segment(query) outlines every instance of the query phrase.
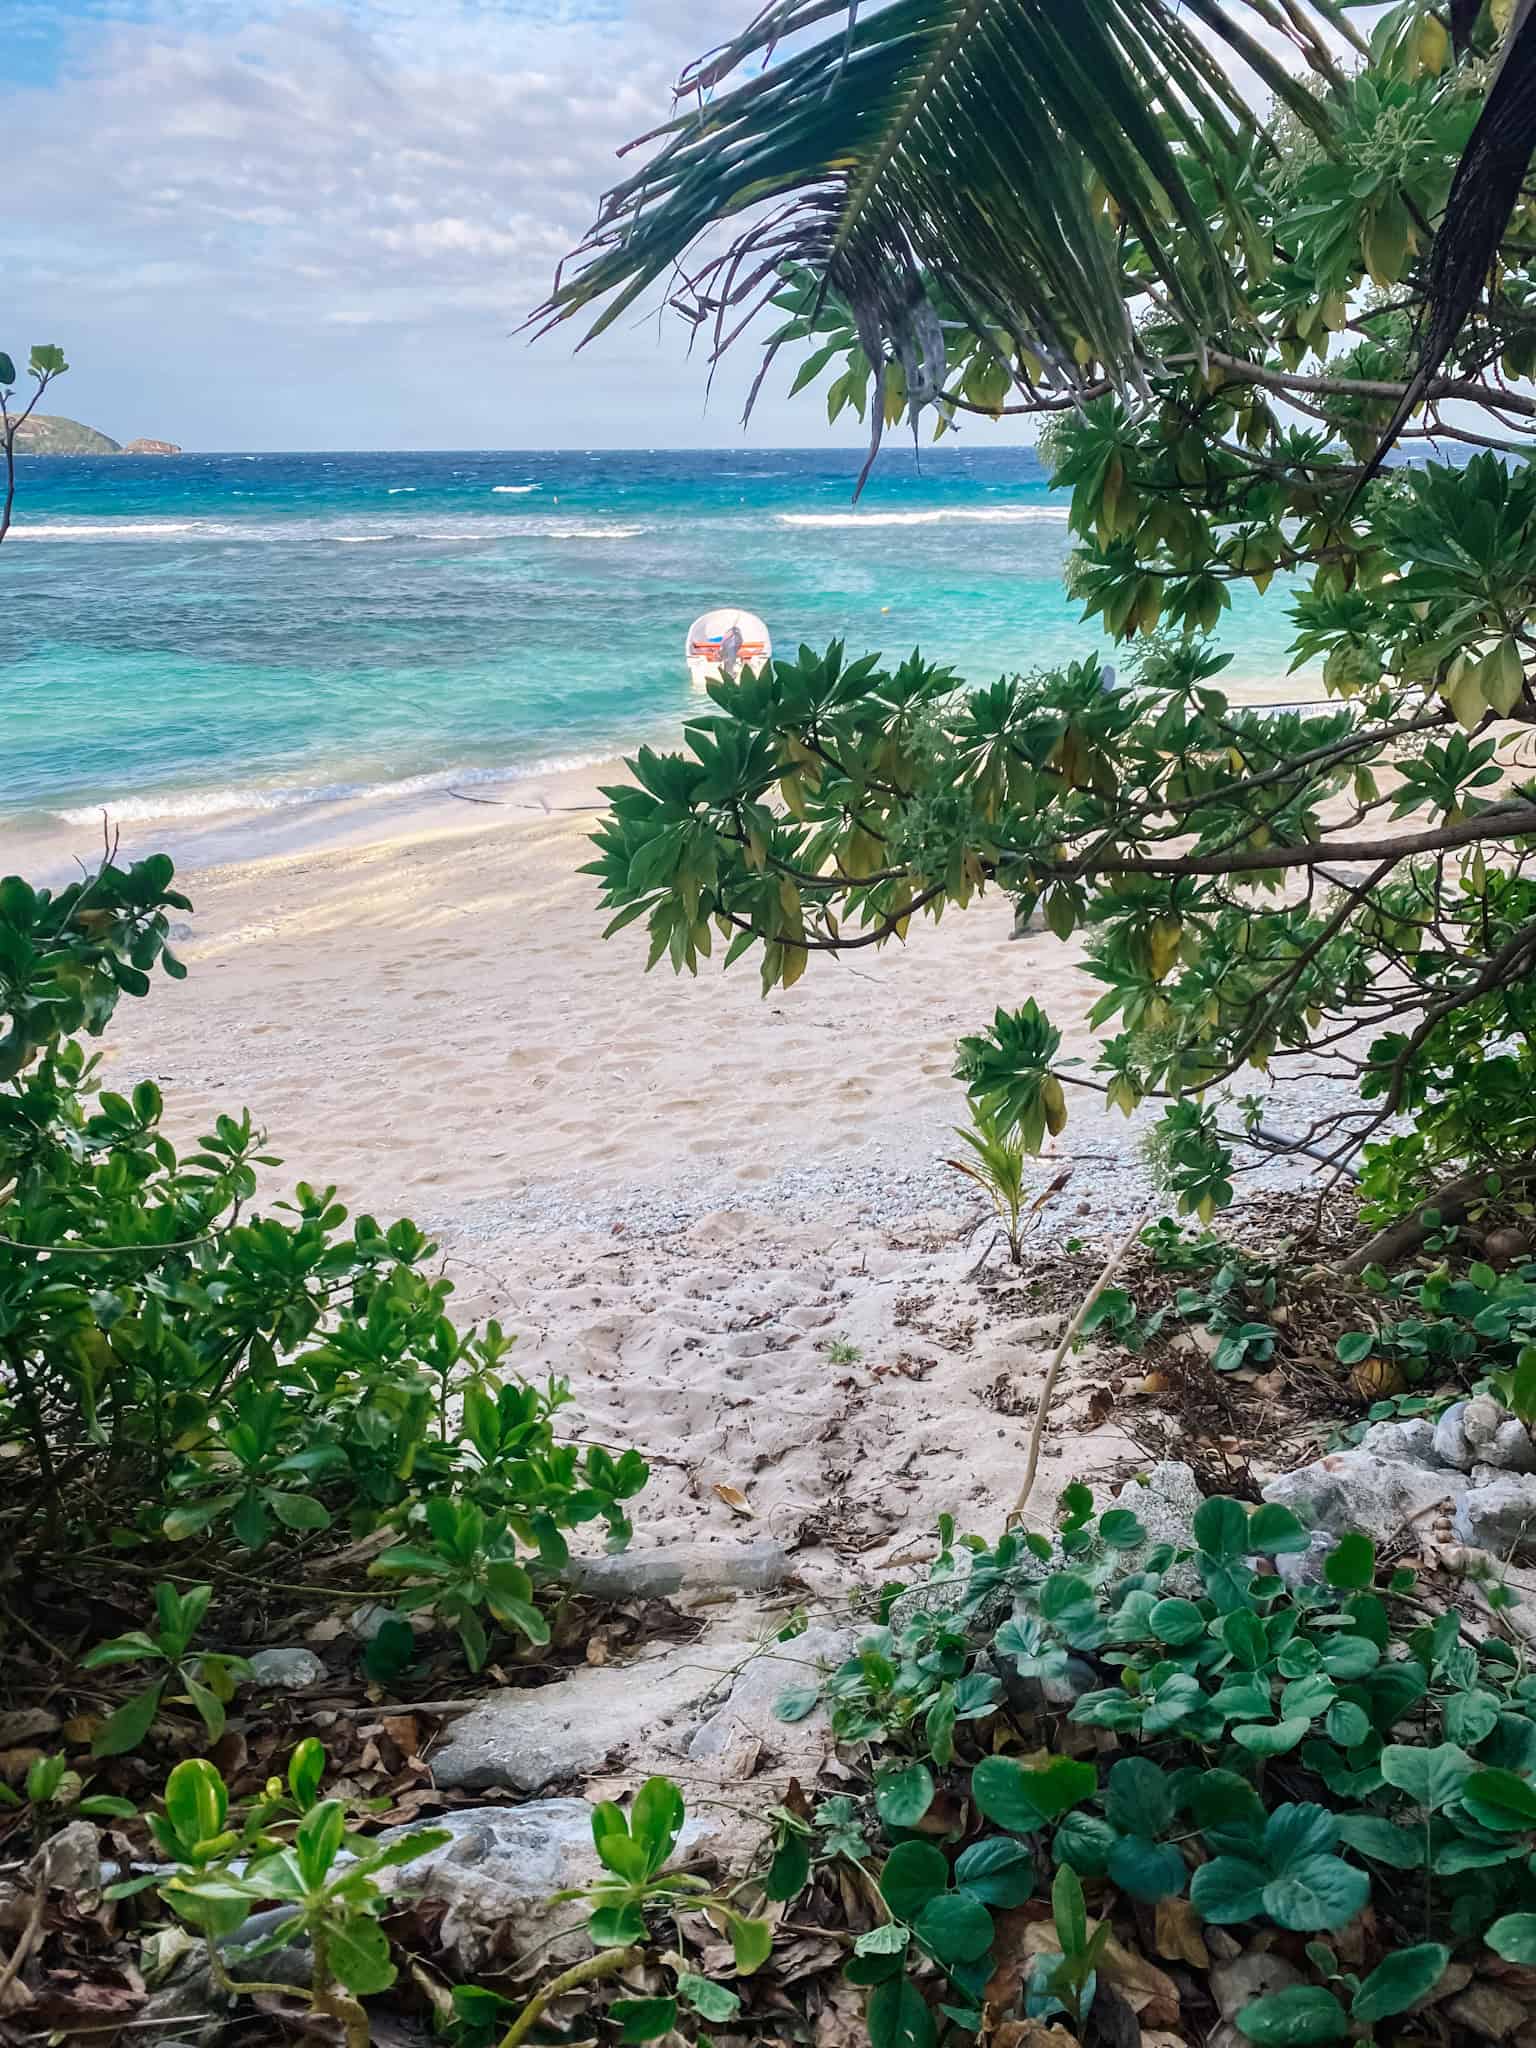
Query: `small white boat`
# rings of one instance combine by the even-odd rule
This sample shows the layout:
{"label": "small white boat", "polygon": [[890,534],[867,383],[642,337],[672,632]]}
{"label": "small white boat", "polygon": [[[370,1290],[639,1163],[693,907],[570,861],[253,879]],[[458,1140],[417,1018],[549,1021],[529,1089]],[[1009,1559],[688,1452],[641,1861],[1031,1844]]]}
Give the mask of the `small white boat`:
{"label": "small white boat", "polygon": [[684,654],[694,686],[699,689],[724,677],[734,680],[745,667],[756,674],[772,655],[771,639],[764,621],[749,611],[729,606],[715,608],[698,617],[688,631]]}

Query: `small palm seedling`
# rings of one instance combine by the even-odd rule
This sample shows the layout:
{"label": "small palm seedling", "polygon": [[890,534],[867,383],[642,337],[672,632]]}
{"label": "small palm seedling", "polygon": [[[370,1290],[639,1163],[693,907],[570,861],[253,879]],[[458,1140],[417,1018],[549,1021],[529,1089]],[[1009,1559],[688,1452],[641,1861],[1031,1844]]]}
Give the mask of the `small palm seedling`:
{"label": "small palm seedling", "polygon": [[994,1112],[972,1102],[970,1127],[955,1127],[955,1133],[973,1152],[973,1160],[951,1159],[945,1163],[983,1189],[1006,1235],[1011,1264],[1021,1265],[1023,1238],[1034,1228],[1047,1204],[1067,1183],[1071,1168],[1064,1170],[1033,1200],[1027,1199],[1031,1160],[1019,1131],[1006,1129]]}
{"label": "small palm seedling", "polygon": [[146,1736],[173,1681],[181,1690],[171,1696],[184,1698],[196,1709],[212,1742],[223,1734],[226,1704],[233,1697],[238,1679],[254,1675],[246,1658],[232,1654],[191,1651],[191,1644],[206,1613],[212,1594],[211,1584],[196,1585],[181,1595],[167,1582],[153,1589],[158,1627],[154,1633],[134,1630],[95,1646],[81,1660],[85,1669],[94,1670],[120,1664],[151,1663],[161,1667],[149,1686],[119,1707],[103,1725],[92,1745],[93,1756],[115,1756],[133,1750]]}

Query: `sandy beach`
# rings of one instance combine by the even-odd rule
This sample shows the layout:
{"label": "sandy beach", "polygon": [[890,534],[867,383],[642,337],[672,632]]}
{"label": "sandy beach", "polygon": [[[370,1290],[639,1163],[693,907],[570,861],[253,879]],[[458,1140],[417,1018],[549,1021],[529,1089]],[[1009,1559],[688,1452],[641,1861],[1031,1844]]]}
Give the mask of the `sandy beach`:
{"label": "sandy beach", "polygon": [[[414,1216],[439,1238],[463,1317],[497,1316],[520,1335],[520,1368],[569,1377],[578,1397],[573,1430],[657,1456],[640,1542],[764,1533],[885,1563],[947,1507],[977,1526],[995,1525],[1015,1491],[1034,1393],[1057,1326],[1034,1285],[974,1277],[991,1235],[977,1194],[945,1164],[965,1102],[951,1074],[954,1038],[1030,994],[1063,1026],[1067,1053],[1087,1056],[1093,983],[1077,971],[1077,953],[1042,932],[1012,939],[1012,906],[1001,893],[856,963],[829,962],[765,1003],[752,968],[646,977],[638,928],[603,943],[594,881],[577,873],[610,766],[515,787],[501,807],[443,801],[400,818],[353,817],[320,845],[182,872],[195,909],[178,944],[191,976],[122,1006],[105,1048],[108,1085],[154,1075],[178,1132],[192,1136],[219,1110],[250,1106],[285,1163],[278,1180],[334,1181],[351,1208]],[[1040,1183],[1069,1163],[1073,1178],[1044,1216],[1036,1244],[1082,1257],[1156,1198],[1136,1154],[1137,1127],[1074,1091],[1071,1120]],[[1136,1455],[1116,1426],[1076,1430],[1096,1372],[1091,1352],[1074,1368],[1039,1495],[1045,1511],[1068,1473],[1110,1471]],[[721,1485],[746,1495],[747,1515],[715,1493]]]}

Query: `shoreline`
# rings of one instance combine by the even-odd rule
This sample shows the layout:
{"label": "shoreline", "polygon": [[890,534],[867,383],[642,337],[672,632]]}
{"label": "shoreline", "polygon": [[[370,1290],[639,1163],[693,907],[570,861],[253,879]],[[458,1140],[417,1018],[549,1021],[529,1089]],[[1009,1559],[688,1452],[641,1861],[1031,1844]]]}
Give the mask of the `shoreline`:
{"label": "shoreline", "polygon": [[[130,795],[120,801],[131,816],[85,803],[71,804],[73,823],[60,811],[48,811],[46,825],[0,816],[0,872],[23,872],[32,882],[57,887],[76,877],[81,863],[98,859],[104,830],[119,836],[123,861],[163,851],[175,860],[178,870],[198,873],[375,843],[382,835],[395,842],[437,837],[459,810],[549,811],[572,801],[570,790],[581,791],[581,808],[599,810],[598,787],[624,778],[626,752],[647,745],[669,752],[683,745],[683,720],[667,718],[618,747],[520,764],[432,771],[361,785],[316,785],[316,794],[259,791],[199,816],[187,814],[188,793],[174,790]],[[1228,699],[1243,708],[1301,709],[1330,702],[1301,677],[1226,681]],[[694,699],[702,710],[709,700],[698,690]]]}

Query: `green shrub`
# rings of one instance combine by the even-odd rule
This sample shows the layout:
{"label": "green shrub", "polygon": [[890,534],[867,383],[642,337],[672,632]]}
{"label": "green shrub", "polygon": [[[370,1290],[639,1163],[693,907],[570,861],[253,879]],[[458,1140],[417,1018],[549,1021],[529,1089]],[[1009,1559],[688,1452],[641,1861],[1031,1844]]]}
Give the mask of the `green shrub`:
{"label": "green shrub", "polygon": [[[1287,1508],[1210,1498],[1196,1512],[1191,1550],[1151,1544],[1131,1509],[1094,1513],[1080,1486],[1064,1498],[1065,1551],[1036,1534],[1009,1533],[992,1547],[941,1528],[942,1553],[919,1599],[896,1605],[905,1587],[886,1588],[879,1625],[819,1687],[797,1688],[779,1706],[792,1719],[824,1699],[842,1741],[869,1744],[876,1763],[867,1799],[824,1802],[810,1844],[788,1867],[796,1892],[818,1864],[847,1857],[875,1870],[889,1922],[858,1942],[846,1975],[870,1989],[869,2029],[876,2048],[936,2039],[931,1982],[941,2014],[974,2030],[995,1965],[996,1914],[1052,1890],[1063,1961],[1043,1957],[1025,1988],[1029,2016],[1079,2012],[1092,1966],[1081,1887],[1145,1904],[1185,1897],[1203,1923],[1302,1936],[1320,1982],[1248,2008],[1239,2023],[1258,2043],[1313,2039],[1401,2011],[1436,1983],[1453,1953],[1491,1927],[1510,1955],[1528,1941],[1530,1862],[1536,1830],[1536,1680],[1505,1641],[1464,1642],[1458,1615],[1427,1619],[1405,1571],[1378,1588],[1373,1544],[1347,1535],[1326,1560],[1324,1584],[1284,1583],[1272,1561],[1308,1549],[1309,1534]],[[1340,1971],[1328,1942],[1372,1904],[1380,1962],[1362,1981]],[[945,1824],[925,1833],[942,1793]],[[1102,1762],[1090,1730],[1119,1757]],[[775,1870],[792,1836],[779,1827]]]}
{"label": "green shrub", "polygon": [[438,1606],[481,1660],[486,1645],[473,1600],[436,1570],[445,1530],[459,1518],[493,1531],[506,1597],[486,1604],[495,1619],[536,1641],[544,1634],[531,1576],[565,1563],[567,1530],[598,1520],[615,1548],[629,1537],[628,1505],[649,1476],[639,1455],[559,1443],[554,1421],[570,1393],[558,1380],[536,1387],[506,1373],[511,1341],[496,1322],[462,1329],[447,1314],[453,1282],[433,1268],[438,1249],[413,1222],[350,1218],[332,1188],[299,1183],[293,1199],[258,1208],[258,1174],[278,1166],[248,1113],[226,1115],[189,1151],[166,1136],[161,1092],[147,1079],[125,1094],[96,1088],[96,1062],[77,1033],[101,1034],[121,994],[146,995],[152,967],[184,973],[168,946],[167,910],[187,907],[162,856],[123,870],[111,864],[57,896],[10,877],[0,887],[0,1441],[8,1456],[7,1540],[24,1553],[47,1545],[55,1556],[102,1541],[155,1550],[229,1536],[248,1550],[313,1542],[338,1523],[352,1537],[389,1523],[406,1542],[392,1554],[401,1578],[419,1549],[424,1584],[410,1604]]}

